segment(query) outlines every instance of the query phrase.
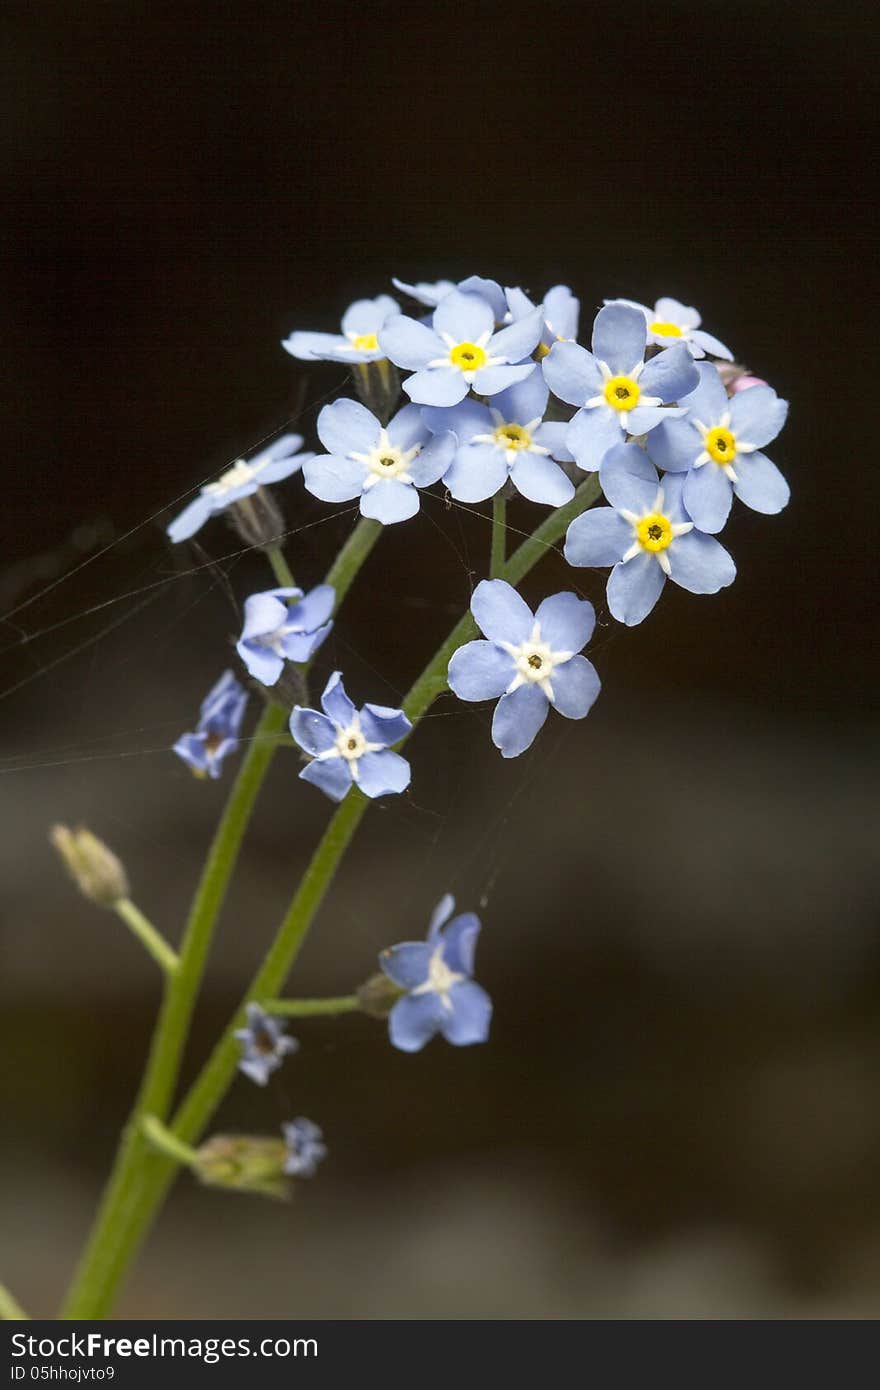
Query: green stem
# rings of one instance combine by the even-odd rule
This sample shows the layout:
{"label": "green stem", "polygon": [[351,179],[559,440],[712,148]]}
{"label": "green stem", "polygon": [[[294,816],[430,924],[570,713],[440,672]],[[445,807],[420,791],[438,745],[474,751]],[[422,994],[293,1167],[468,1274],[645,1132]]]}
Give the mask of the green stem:
{"label": "green stem", "polygon": [[29,1316],[6,1287],[0,1283],[0,1320],[30,1320]]}
{"label": "green stem", "polygon": [[141,1121],[142,1132],[153,1147],[177,1163],[190,1167],[198,1164],[199,1156],[196,1150],[180,1141],[155,1115],[145,1115]]}
{"label": "green stem", "polygon": [[179,957],[160,933],[129,898],[119,900],[113,905],[114,909],[165,974],[170,976],[176,972],[179,962]]}
{"label": "green stem", "polygon": [[497,579],[502,573],[506,559],[506,498],[503,487],[493,498],[493,513],[490,568],[490,576]]}
{"label": "green stem", "polygon": [[382,523],[362,516],[342,548],[327,575],[324,582],[333,586],[336,592],[336,610],[338,610],[354,579],[375,545],[383,531]]}
{"label": "green stem", "polygon": [[297,588],[296,582],[293,573],[288,564],[280,544],[276,543],[266,548],[264,553],[280,586],[286,588]]}
{"label": "green stem", "polygon": [[357,995],[309,999],[270,999],[263,1001],[262,1006],[266,1012],[275,1015],[297,1018],[329,1015],[334,1016],[361,1010],[361,1004]]}

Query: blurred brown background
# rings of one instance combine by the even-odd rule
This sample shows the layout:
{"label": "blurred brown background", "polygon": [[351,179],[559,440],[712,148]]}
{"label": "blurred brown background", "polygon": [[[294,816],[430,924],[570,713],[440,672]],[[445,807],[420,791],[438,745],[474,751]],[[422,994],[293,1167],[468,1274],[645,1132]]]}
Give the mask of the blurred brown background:
{"label": "blurred brown background", "polygon": [[[793,404],[788,428],[769,452],[792,480],[793,503],[776,519],[736,510],[725,537],[741,569],[735,586],[713,599],[671,590],[642,628],[620,630],[603,609],[604,579],[549,561],[526,584],[530,598],[575,582],[601,613],[594,653],[605,691],[586,723],[551,720],[530,755],[504,765],[488,741],[489,712],[441,702],[413,745],[413,792],[373,809],[304,955],[296,992],[343,992],[372,970],[380,946],[422,932],[431,906],[447,888],[484,915],[478,974],[497,1002],[491,1046],[400,1056],[369,1019],[303,1023],[301,1051],[269,1094],[237,1081],[217,1125],[260,1129],[302,1112],[325,1126],[332,1157],[290,1208],[202,1191],[183,1178],[118,1306],[126,1316],[546,1317],[873,1316],[880,1290],[880,949],[876,905],[874,335],[867,332],[876,33],[856,6],[810,14],[795,5],[544,6],[526,22],[501,5],[443,17],[385,6],[86,4],[5,7],[9,235],[2,260],[8,386],[0,586],[4,614],[112,538],[112,550],[1,627],[4,698],[2,763],[1,1276],[37,1315],[53,1311],[83,1237],[143,1060],[158,994],[151,968],[115,921],[76,898],[45,845],[51,820],[86,821],[126,859],[138,902],[175,939],[227,784],[198,785],[167,750],[226,661],[241,599],[265,579],[253,556],[184,574],[237,548],[221,521],[201,533],[205,557],[166,545],[167,504],[296,413],[305,427],[345,379],[332,365],[305,371],[278,347],[291,327],[332,328],[350,298],[387,290],[391,273],[413,279],[481,272],[536,292],[561,279],[581,293],[586,321],[605,295],[681,297]],[[485,568],[487,525],[438,499],[383,539],[321,660],[342,667],[356,697],[390,700],[406,688]],[[277,760],[222,927],[187,1066],[196,1069],[281,912],[328,812],[288,757]],[[298,576],[315,581],[352,524],[290,482],[283,489]],[[179,577],[38,637],[45,628],[169,576]],[[541,511],[522,502],[512,523],[529,530]]]}

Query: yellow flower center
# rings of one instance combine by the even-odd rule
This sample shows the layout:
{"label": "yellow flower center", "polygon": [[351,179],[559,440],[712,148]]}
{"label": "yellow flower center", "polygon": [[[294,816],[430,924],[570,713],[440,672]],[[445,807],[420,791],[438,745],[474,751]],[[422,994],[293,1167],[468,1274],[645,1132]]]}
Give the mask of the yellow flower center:
{"label": "yellow flower center", "polygon": [[671,322],[655,320],[649,326],[650,332],[659,336],[666,336],[680,338],[683,332],[679,326]]}
{"label": "yellow flower center", "polygon": [[667,549],[673,540],[672,526],[667,517],[660,513],[651,513],[640,520],[636,526],[636,536],[641,547],[649,553],[655,553]]}
{"label": "yellow flower center", "polygon": [[515,423],[505,423],[495,430],[495,440],[498,445],[506,449],[522,450],[530,448],[531,443],[531,436],[525,428]]}
{"label": "yellow flower center", "polygon": [[487,360],[487,354],[483,348],[473,342],[462,342],[453,347],[450,351],[450,360],[453,365],[463,372],[473,372],[484,366]]}
{"label": "yellow flower center", "polygon": [[630,411],[637,406],[640,396],[640,389],[636,381],[629,377],[623,376],[613,376],[604,385],[604,396],[607,403],[617,411]]}
{"label": "yellow flower center", "polygon": [[736,457],[737,451],[735,435],[728,429],[720,426],[708,431],[705,437],[704,444],[706,451],[715,462],[720,465],[727,465],[733,462]]}
{"label": "yellow flower center", "polygon": [[376,333],[368,333],[355,336],[352,340],[352,346],[359,351],[377,351],[379,346]]}

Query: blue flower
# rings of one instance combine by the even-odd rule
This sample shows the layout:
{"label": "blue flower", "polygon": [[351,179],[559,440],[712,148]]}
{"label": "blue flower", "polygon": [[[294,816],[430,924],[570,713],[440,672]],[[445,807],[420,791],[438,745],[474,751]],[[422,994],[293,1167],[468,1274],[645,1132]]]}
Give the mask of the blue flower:
{"label": "blue flower", "polygon": [[529,377],[492,398],[491,409],[470,398],[451,408],[426,407],[421,415],[432,430],[453,430],[460,444],[443,482],[453,496],[461,502],[479,502],[495,494],[510,479],[521,494],[534,501],[558,507],[572,498],[575,487],[550,456],[571,461],[564,442],[566,423],[542,422],[550,392],[539,371]]}
{"label": "blue flower", "polygon": [[682,503],[682,478],[667,475],[661,486],[656,470],[641,447],[634,443],[616,447],[605,457],[599,477],[610,506],[591,509],[572,521],[565,542],[565,559],[574,566],[613,566],[606,590],[610,611],[617,620],[630,626],[640,623],[654,607],[668,577],[692,593],[714,593],[733,582],[736,572],[734,561],[718,541],[695,528]]}
{"label": "blue flower", "polygon": [[484,1042],[488,1036],[492,1010],[491,1000],[484,990],[472,980],[475,945],[481,928],[480,919],[473,913],[462,914],[450,921],[455,905],[454,899],[446,894],[432,915],[426,942],[405,942],[382,952],[379,958],[381,968],[392,982],[408,992],[394,1004],[389,1017],[390,1043],[404,1052],[418,1052],[438,1031],[452,1044],[461,1046]]}
{"label": "blue flower", "polygon": [[350,399],[341,399],[321,409],[316,431],[329,453],[312,458],[303,473],[307,489],[323,501],[338,502],[360,498],[360,512],[387,525],[406,520],[419,512],[419,489],[437,482],[445,473],[455,453],[455,438],[451,433],[432,435],[416,406],[408,405],[398,412],[385,428],[365,407]]}
{"label": "blue flower", "polygon": [[599,693],[600,682],[593,665],[578,653],[592,635],[595,621],[593,606],[567,591],[545,598],[534,615],[520,595],[505,580],[483,580],[472,593],[471,612],[487,640],[475,640],[456,650],[448,667],[448,685],[459,698],[470,702],[500,697],[493,716],[492,740],[506,758],[518,756],[529,748],[545,721],[551,703],[567,719],[585,718]]}
{"label": "blue flower", "polygon": [[341,801],[354,783],[369,798],[405,791],[410,781],[410,764],[391,747],[411,731],[412,725],[403,711],[368,703],[358,712],[345,692],[339,671],[330,677],[321,699],[323,712],[295,706],[290,717],[290,730],[295,742],[310,755],[312,760],[300,772],[300,778],[317,786],[335,801]]}
{"label": "blue flower", "polygon": [[[573,340],[577,338],[580,304],[568,286],[556,285],[546,292],[543,302],[544,325],[536,356],[541,359],[547,355],[555,342]],[[509,289],[506,294],[512,320],[516,322],[528,315],[535,307],[531,299],[519,288]]]}
{"label": "blue flower", "polygon": [[239,1070],[258,1085],[265,1086],[271,1074],[281,1066],[284,1057],[298,1050],[299,1044],[296,1039],[285,1035],[285,1024],[265,1013],[254,1001],[246,1006],[247,1026],[234,1032],[234,1037],[242,1046],[242,1056],[238,1064]]}
{"label": "blue flower", "polygon": [[282,342],[282,346],[293,356],[301,360],[323,360],[350,363],[362,363],[381,360],[385,355],[378,345],[377,335],[385,322],[400,311],[399,303],[389,296],[381,295],[373,299],[364,299],[353,302],[345,312],[341,324],[342,334],[296,331]]}
{"label": "blue flower", "polygon": [[304,1178],[314,1176],[320,1162],[327,1156],[327,1149],[323,1141],[323,1131],[311,1121],[303,1117],[297,1117],[291,1122],[281,1125],[288,1153],[284,1168],[285,1175]]}
{"label": "blue flower", "polygon": [[775,438],[785,422],[789,405],[768,384],[756,385],[729,397],[715,366],[705,363],[698,365],[699,383],[695,390],[679,402],[689,410],[685,418],[667,421],[648,437],[648,450],[654,462],[669,472],[685,473],[683,503],[699,529],[714,534],[722,529],[728,517],[734,492],[748,507],[763,514],[775,514],[785,508],[791,492],[782,474],[760,449]]}
{"label": "blue flower", "polygon": [[197,776],[219,778],[222,762],[237,746],[238,735],[248,696],[231,671],[226,670],[202,703],[199,723],[195,732],[185,734],[175,743],[173,751],[186,762]]}
{"label": "blue flower", "polygon": [[379,334],[382,349],[391,361],[414,372],[402,385],[414,403],[437,406],[452,406],[464,399],[471,387],[480,395],[491,396],[524,379],[536,369],[533,361],[522,362],[538,344],[543,322],[542,310],[536,308],[529,316],[496,332],[495,312],[483,295],[455,290],[444,296],[432,316],[433,328],[401,315],[389,320]]}
{"label": "blue flower", "polygon": [[245,600],[243,629],[237,645],[237,651],[251,675],[268,687],[274,685],[282,674],[285,661],[307,662],[325,639],[334,625],[329,621],[335,602],[335,590],[330,585],[320,585],[306,595],[298,588],[280,588],[251,595]]}
{"label": "blue flower", "polygon": [[193,536],[211,516],[223,511],[235,502],[253,494],[263,485],[278,482],[297,472],[313,454],[298,452],[303,444],[302,435],[286,434],[248,461],[239,458],[217,481],[203,486],[199,494],[166,529],[172,542],[181,542]]}
{"label": "blue flower", "polygon": [[648,332],[648,342],[664,348],[681,341],[686,344],[694,358],[703,358],[707,353],[726,360],[732,360],[733,353],[720,341],[700,328],[701,316],[695,308],[684,305],[670,297],[659,298],[653,308],[627,299],[604,300],[605,305],[625,305],[640,311],[645,318]]}
{"label": "blue flower", "polygon": [[565,402],[582,407],[570,421],[565,441],[580,468],[596,472],[608,450],[625,439],[626,435],[641,435],[653,429],[671,414],[681,415],[683,410],[661,409],[665,402],[674,402],[695,388],[698,378],[689,349],[681,342],[644,362],[647,331],[643,313],[625,305],[611,305],[600,310],[593,325],[592,353],[573,342],[557,342],[543,361],[543,372],[552,391]]}
{"label": "blue flower", "polygon": [[432,283],[421,282],[414,284],[409,284],[393,278],[392,282],[396,288],[418,302],[433,309],[450,293],[456,289],[463,293],[474,293],[480,295],[488,304],[492,311],[496,324],[501,325],[509,320],[508,305],[505,293],[496,281],[473,275],[457,283],[445,280]]}

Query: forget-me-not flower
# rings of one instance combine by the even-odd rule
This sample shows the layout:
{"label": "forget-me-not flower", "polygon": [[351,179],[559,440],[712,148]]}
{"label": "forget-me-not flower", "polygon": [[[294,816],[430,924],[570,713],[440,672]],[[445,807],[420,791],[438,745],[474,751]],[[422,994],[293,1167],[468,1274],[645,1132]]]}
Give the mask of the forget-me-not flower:
{"label": "forget-me-not flower", "polygon": [[477,701],[500,697],[495,710],[492,727],[492,740],[506,758],[518,756],[529,748],[544,723],[551,703],[565,718],[584,719],[598,695],[601,683],[592,663],[578,653],[591,636],[595,622],[594,606],[569,592],[558,593],[543,600],[534,615],[518,592],[504,580],[483,580],[474,591],[471,604],[472,615],[487,640],[474,640],[456,650],[448,667],[448,684],[460,700]]}
{"label": "forget-me-not flower", "polygon": [[774,463],[760,450],[781,431],[789,406],[768,384],[754,385],[729,397],[715,366],[700,363],[698,387],[680,402],[689,411],[684,418],[665,422],[648,436],[647,447],[652,460],[670,473],[685,473],[683,499],[688,513],[703,532],[716,533],[723,528],[731,507],[733,492],[750,508],[763,514],[776,514],[784,508],[791,496],[788,484]]}
{"label": "forget-me-not flower", "polygon": [[234,503],[254,493],[263,485],[279,482],[298,471],[313,456],[311,452],[299,453],[304,440],[299,434],[286,434],[249,460],[239,459],[215,481],[202,487],[198,495],[167,527],[167,534],[173,542],[182,542],[195,534],[211,516],[223,511]]}
{"label": "forget-me-not flower", "polygon": [[200,719],[195,732],[185,734],[175,743],[173,751],[188,764],[197,777],[219,778],[223,761],[237,746],[239,732],[248,697],[246,692],[230,670],[226,670],[201,704]]}
{"label": "forget-me-not flower", "polygon": [[472,275],[457,283],[444,280],[432,283],[421,282],[414,284],[408,284],[393,278],[392,282],[396,288],[418,302],[433,309],[451,292],[456,289],[461,292],[479,294],[487,303],[492,310],[496,326],[509,321],[510,317],[508,305],[505,293],[496,281],[475,275]]}
{"label": "forget-me-not flower", "polygon": [[300,778],[317,786],[334,801],[341,801],[354,784],[369,798],[405,791],[410,782],[410,764],[391,747],[411,731],[412,724],[401,710],[366,703],[359,712],[344,691],[340,672],[336,672],[330,677],[321,699],[323,712],[295,706],[290,717],[290,730],[295,742],[309,754],[311,759],[299,774]]}
{"label": "forget-me-not flower", "polygon": [[291,1122],[281,1125],[287,1150],[287,1156],[284,1166],[284,1173],[290,1176],[305,1178],[315,1176],[318,1165],[327,1155],[327,1149],[323,1141],[323,1133],[319,1126],[305,1117],[298,1117]]}
{"label": "forget-me-not flower", "polygon": [[432,913],[426,942],[405,942],[383,951],[379,958],[381,968],[391,981],[407,993],[394,1004],[388,1019],[390,1042],[404,1052],[418,1052],[438,1031],[450,1043],[461,1046],[484,1042],[488,1036],[492,1010],[491,1000],[484,990],[473,981],[474,951],[482,923],[473,912],[452,918],[456,902],[447,894]]}
{"label": "forget-me-not flower", "polygon": [[340,334],[300,331],[294,332],[281,344],[291,355],[301,360],[324,360],[348,363],[363,363],[381,360],[386,355],[379,347],[378,334],[386,320],[400,313],[400,306],[392,297],[382,294],[373,299],[363,299],[353,302],[346,311],[342,319]]}
{"label": "forget-me-not flower", "polygon": [[242,1046],[242,1055],[237,1068],[257,1085],[265,1086],[271,1074],[281,1066],[284,1057],[298,1050],[299,1044],[295,1038],[286,1035],[285,1026],[277,1019],[269,1015],[254,1001],[246,1006],[247,1026],[235,1031],[234,1037]]}
{"label": "forget-me-not flower", "polygon": [[251,676],[267,686],[273,686],[281,676],[285,661],[307,662],[325,640],[333,625],[330,619],[335,601],[335,590],[330,585],[320,585],[305,595],[299,588],[278,588],[249,596],[244,603],[244,626],[236,648]]}
{"label": "forget-me-not flower", "polygon": [[632,443],[615,447],[605,458],[600,474],[603,491],[611,506],[589,509],[570,524],[565,542],[565,557],[572,566],[613,566],[607,585],[608,608],[617,620],[630,626],[640,623],[652,610],[668,578],[693,593],[714,593],[733,582],[737,570],[731,557],[715,538],[696,529],[682,503],[682,477],[668,474],[661,483],[653,464],[639,445]]}
{"label": "forget-me-not flower", "polygon": [[453,408],[425,407],[421,415],[432,430],[452,430],[458,441],[457,452],[442,481],[454,498],[463,502],[478,502],[494,495],[510,479],[520,493],[531,500],[559,507],[573,496],[574,486],[552,457],[571,461],[564,442],[567,425],[562,422],[542,422],[550,391],[540,372],[533,372],[529,377],[493,397],[490,408],[469,397]]}
{"label": "forget-me-not flower", "polygon": [[[580,303],[567,285],[556,285],[547,291],[543,301],[544,324],[536,354],[539,360],[546,356],[556,341],[576,340],[578,330]],[[505,291],[512,321],[518,321],[527,316],[535,307],[531,299],[520,288],[509,288]]]}
{"label": "forget-me-not flower", "polygon": [[493,309],[482,295],[455,289],[443,298],[432,315],[432,327],[402,315],[389,320],[379,334],[380,344],[391,362],[414,372],[402,385],[412,401],[422,405],[451,406],[464,399],[471,388],[482,396],[492,396],[530,375],[536,367],[533,361],[523,362],[538,344],[543,324],[542,310],[537,309],[521,320],[497,331]]}
{"label": "forget-me-not flower", "polygon": [[699,379],[688,347],[681,342],[644,361],[648,330],[642,313],[626,305],[611,305],[599,310],[593,326],[592,353],[574,342],[557,342],[542,362],[544,375],[552,391],[562,400],[581,407],[570,421],[564,440],[580,468],[596,472],[608,450],[625,439],[626,435],[640,435],[657,427],[670,413],[679,415],[684,412],[663,407],[693,390]]}
{"label": "forget-me-not flower", "polygon": [[376,417],[361,404],[346,398],[324,407],[318,417],[317,432],[328,453],[311,458],[303,474],[306,488],[323,501],[338,502],[360,498],[360,512],[387,525],[407,520],[419,511],[419,489],[437,482],[445,474],[454,456],[456,440],[450,432],[432,435],[416,405],[405,405],[384,428]]}
{"label": "forget-me-not flower", "polygon": [[694,358],[702,358],[708,353],[721,359],[732,360],[733,353],[719,340],[701,328],[701,316],[695,308],[684,305],[671,297],[661,297],[655,304],[653,308],[627,299],[604,300],[606,305],[621,304],[634,308],[644,315],[647,327],[649,343],[663,347],[667,347],[678,341],[685,342]]}

